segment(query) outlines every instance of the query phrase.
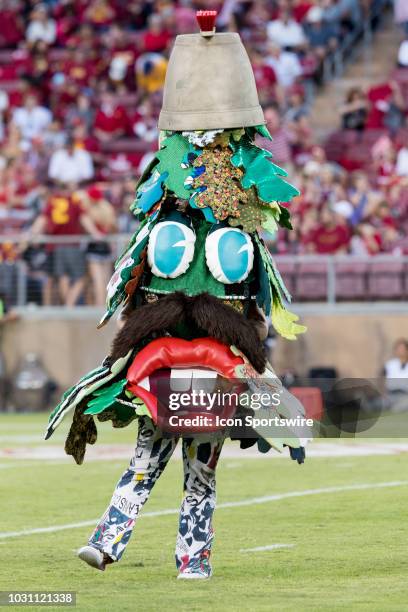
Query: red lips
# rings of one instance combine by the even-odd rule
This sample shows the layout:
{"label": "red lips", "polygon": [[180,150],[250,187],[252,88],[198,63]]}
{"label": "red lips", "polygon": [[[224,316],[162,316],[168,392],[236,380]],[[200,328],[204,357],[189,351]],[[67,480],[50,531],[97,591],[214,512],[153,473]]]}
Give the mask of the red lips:
{"label": "red lips", "polygon": [[[130,367],[127,374],[128,383],[127,388],[135,395],[141,398],[148,408],[155,423],[170,431],[175,431],[170,427],[166,427],[166,416],[158,415],[158,398],[150,391],[139,385],[141,381],[158,370],[192,368],[196,367],[211,369],[223,377],[230,380],[236,378],[235,368],[244,362],[242,358],[234,354],[229,347],[212,338],[198,338],[190,341],[172,337],[167,337],[153,340],[137,354]],[[210,420],[205,427],[200,428],[200,431],[214,431],[219,428]],[[228,413],[235,412],[235,407],[229,408]],[[200,413],[190,413],[193,416]],[[168,407],[164,407],[165,412]]]}

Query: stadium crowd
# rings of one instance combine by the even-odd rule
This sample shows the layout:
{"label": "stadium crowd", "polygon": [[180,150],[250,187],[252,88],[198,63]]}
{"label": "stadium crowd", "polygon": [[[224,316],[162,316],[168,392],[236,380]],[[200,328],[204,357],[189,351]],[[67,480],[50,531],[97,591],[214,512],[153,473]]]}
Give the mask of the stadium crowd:
{"label": "stadium crowd", "polygon": [[[302,193],[291,206],[294,232],[279,232],[274,247],[278,253],[337,253],[374,254],[382,252],[408,253],[405,237],[408,226],[408,151],[405,127],[408,39],[401,44],[395,78],[366,90],[350,90],[339,115],[340,128],[323,147],[317,144],[309,119],[314,87],[322,82],[325,62],[332,61],[343,40],[385,0],[133,0],[47,0],[0,0],[0,237],[10,235],[10,242],[0,243],[0,262],[25,261],[29,296],[40,303],[76,304],[79,299],[102,305],[114,255],[106,235],[132,232],[137,222],[128,212],[137,180],[156,148],[158,135],[156,126],[169,51],[176,33],[196,31],[195,10],[205,8],[218,9],[217,30],[239,30],[248,49],[272,141],[259,141],[287,171]],[[68,236],[83,233],[91,237],[86,250],[68,242],[63,245],[39,245],[37,235]],[[14,266],[0,267],[0,289],[7,294]],[[408,32],[405,2],[395,1],[396,18]],[[87,273],[92,278],[92,292],[83,297]]]}

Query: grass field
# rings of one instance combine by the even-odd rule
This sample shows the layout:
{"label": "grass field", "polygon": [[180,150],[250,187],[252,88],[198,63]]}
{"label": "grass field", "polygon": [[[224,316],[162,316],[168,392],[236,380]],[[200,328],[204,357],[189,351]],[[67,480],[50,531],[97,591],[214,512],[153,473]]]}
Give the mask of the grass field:
{"label": "grass field", "polygon": [[[408,609],[408,563],[407,546],[408,479],[407,456],[401,453],[387,456],[310,457],[302,467],[287,458],[264,458],[227,457],[221,460],[218,472],[218,499],[220,506],[215,515],[216,540],[213,555],[214,577],[210,582],[198,583],[177,582],[173,556],[177,525],[177,513],[141,517],[122,563],[109,567],[103,574],[85,566],[75,557],[75,549],[84,544],[93,527],[88,526],[65,529],[60,531],[10,537],[6,533],[96,520],[104,510],[116,481],[126,465],[125,461],[111,460],[91,461],[79,467],[68,461],[0,459],[0,590],[72,590],[77,592],[77,609],[101,611],[166,610],[277,610],[313,610],[400,611]],[[0,449],[40,446],[45,416],[6,416],[0,416]],[[149,512],[177,508],[181,498],[181,462],[174,459],[157,485],[144,511]],[[101,443],[128,444],[130,454],[136,428],[118,431],[102,426]],[[293,547],[249,552],[244,550],[284,543]],[[228,502],[238,502],[275,495],[269,500],[258,499],[258,503],[223,507]],[[63,444],[64,432],[58,431],[51,444]],[[324,491],[354,485],[368,485],[364,488]],[[281,499],[278,495],[297,491],[300,495]],[[396,481],[407,482],[381,487],[375,485]]]}

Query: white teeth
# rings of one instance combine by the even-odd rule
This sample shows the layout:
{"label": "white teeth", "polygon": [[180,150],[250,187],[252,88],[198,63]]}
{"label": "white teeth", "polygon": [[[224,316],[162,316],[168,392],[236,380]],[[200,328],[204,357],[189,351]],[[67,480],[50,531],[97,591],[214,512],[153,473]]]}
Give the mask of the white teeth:
{"label": "white teeth", "polygon": [[182,392],[189,391],[191,387],[192,371],[191,369],[176,369],[172,368],[170,376],[170,389],[175,392]]}
{"label": "white teeth", "polygon": [[150,382],[149,377],[145,377],[143,380],[138,383],[138,387],[139,386],[149,391],[150,391]]}
{"label": "white teeth", "polygon": [[215,381],[217,378],[217,371],[201,368],[196,368],[176,369],[172,368],[170,378],[170,387],[172,391],[179,392],[184,392],[192,390],[196,390],[213,391],[215,386]]}

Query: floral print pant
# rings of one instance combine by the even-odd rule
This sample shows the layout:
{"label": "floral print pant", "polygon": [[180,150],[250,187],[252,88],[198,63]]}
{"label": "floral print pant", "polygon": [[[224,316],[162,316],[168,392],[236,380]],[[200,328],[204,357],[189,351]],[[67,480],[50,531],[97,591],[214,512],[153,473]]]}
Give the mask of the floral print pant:
{"label": "floral print pant", "polygon": [[[156,482],[164,470],[180,438],[174,436],[166,437],[153,423],[148,417],[141,417],[139,423],[139,430],[135,454],[130,463],[129,467],[123,474],[116,487],[109,505],[89,540],[89,544],[109,555],[115,562],[120,560],[130,539],[136,521]],[[215,507],[216,498],[215,483],[215,470],[225,437],[223,431],[204,436],[182,437],[182,449],[184,473],[184,498],[181,506],[175,556],[177,568],[181,571],[208,564],[213,538],[212,517]]]}

